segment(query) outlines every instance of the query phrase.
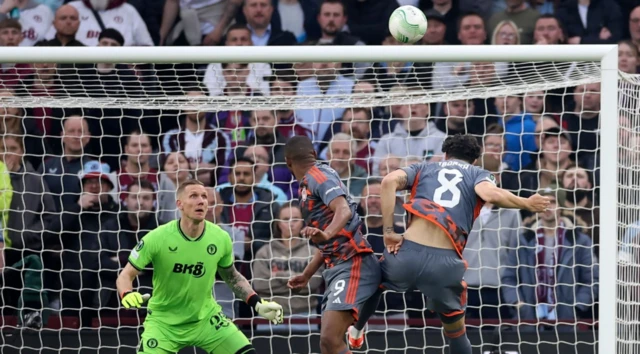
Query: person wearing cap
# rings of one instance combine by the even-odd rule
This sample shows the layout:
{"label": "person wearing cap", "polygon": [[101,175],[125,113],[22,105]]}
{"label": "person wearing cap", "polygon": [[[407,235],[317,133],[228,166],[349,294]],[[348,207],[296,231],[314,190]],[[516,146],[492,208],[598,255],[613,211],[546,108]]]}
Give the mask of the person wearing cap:
{"label": "person wearing cap", "polygon": [[512,306],[512,317],[524,320],[565,320],[572,321],[583,318],[592,318],[592,305],[598,300],[593,296],[598,293],[599,271],[591,239],[587,236],[568,218],[562,215],[562,209],[566,196],[564,190],[558,189],[554,186],[537,192],[541,195],[549,197],[551,203],[545,211],[528,223],[525,220],[525,228],[520,236],[518,249],[510,254],[502,278],[502,291],[504,302]]}
{"label": "person wearing cap", "polygon": [[[453,30],[449,30],[446,23],[443,15],[434,9],[431,9],[424,12],[428,22],[427,30],[421,41],[422,44],[429,45],[440,45],[454,43],[458,42],[455,31],[455,23],[454,25]],[[453,32],[453,38],[448,39],[454,41],[449,43],[446,39],[450,32]]]}
{"label": "person wearing cap", "polygon": [[431,9],[423,9],[428,22],[428,26],[427,33],[432,25],[433,21],[439,22],[444,28],[446,32],[444,36],[444,42],[448,44],[459,44],[460,42],[458,38],[457,28],[457,24],[460,14],[459,5],[454,4],[454,0],[432,0],[433,6]]}
{"label": "person wearing cap", "polygon": [[99,237],[104,225],[117,217],[120,208],[110,193],[116,184],[115,177],[111,175],[109,165],[97,161],[89,161],[84,164],[81,172],[78,177],[82,185],[82,192],[76,204],[66,204],[61,217],[62,227],[61,237],[62,243],[62,270],[62,281],[61,310],[81,309],[80,318],[82,326],[90,326],[92,313],[90,309],[95,309],[95,302],[100,286],[98,280],[97,272],[100,268],[99,257],[100,244]]}

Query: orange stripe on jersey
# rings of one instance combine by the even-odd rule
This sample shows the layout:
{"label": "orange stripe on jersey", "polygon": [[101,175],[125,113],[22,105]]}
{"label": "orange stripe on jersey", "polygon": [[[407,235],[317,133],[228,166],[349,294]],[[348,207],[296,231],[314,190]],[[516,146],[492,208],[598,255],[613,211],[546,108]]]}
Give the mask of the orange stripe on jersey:
{"label": "orange stripe on jersey", "polygon": [[320,184],[327,180],[327,178],[325,174],[316,166],[313,166],[309,171],[316,181],[316,182]]}
{"label": "orange stripe on jersey", "polygon": [[357,256],[352,258],[353,264],[352,262],[351,273],[347,294],[345,301],[346,303],[351,304],[355,302],[355,300],[359,283],[361,266],[362,257]]}
{"label": "orange stripe on jersey", "polygon": [[421,172],[419,171],[416,175],[415,179],[414,179],[410,196],[410,198],[412,201],[415,197],[417,190],[419,179]]}
{"label": "orange stripe on jersey", "polygon": [[475,221],[476,219],[479,215],[483,206],[484,206],[485,202],[479,197],[477,197],[477,199],[476,204],[474,209],[473,220]]}
{"label": "orange stripe on jersey", "polygon": [[462,251],[456,242],[454,238],[444,226],[439,223],[432,217],[423,215],[413,208],[412,203],[404,203],[404,208],[412,214],[430,222],[440,228],[449,238],[454,246],[455,249],[462,260]]}
{"label": "orange stripe on jersey", "polygon": [[[465,306],[467,302],[467,285],[466,281],[462,280],[461,284],[463,288],[463,290],[461,296],[461,306]],[[465,262],[466,264],[466,261]]]}

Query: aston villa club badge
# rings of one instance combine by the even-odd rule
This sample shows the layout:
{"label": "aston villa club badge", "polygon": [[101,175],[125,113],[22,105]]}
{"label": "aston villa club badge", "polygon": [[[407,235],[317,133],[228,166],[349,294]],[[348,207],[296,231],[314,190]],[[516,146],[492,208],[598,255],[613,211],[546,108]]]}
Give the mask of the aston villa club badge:
{"label": "aston villa club badge", "polygon": [[304,202],[306,201],[307,197],[307,191],[306,187],[303,187],[301,190],[300,195],[301,201]]}

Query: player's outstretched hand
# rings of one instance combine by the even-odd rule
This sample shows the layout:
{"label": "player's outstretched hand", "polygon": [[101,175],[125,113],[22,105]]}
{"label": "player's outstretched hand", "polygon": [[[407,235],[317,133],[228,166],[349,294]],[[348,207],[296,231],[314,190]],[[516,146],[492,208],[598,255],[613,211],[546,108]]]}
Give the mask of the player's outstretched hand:
{"label": "player's outstretched hand", "polygon": [[384,233],[384,243],[387,250],[390,254],[397,254],[398,251],[404,240],[403,236],[398,234],[394,232]]}
{"label": "player's outstretched hand", "polygon": [[325,232],[317,228],[311,227],[306,227],[301,230],[301,236],[309,238],[313,242],[317,244],[329,240],[330,238]]}
{"label": "player's outstretched hand", "polygon": [[528,198],[528,210],[535,213],[540,213],[546,211],[550,203],[550,199],[548,197],[542,196],[538,194],[534,194]]}
{"label": "player's outstretched hand", "polygon": [[261,302],[257,303],[255,309],[258,314],[264,318],[269,320],[274,325],[283,323],[283,310],[282,306],[275,302],[263,300]]}
{"label": "player's outstretched hand", "polygon": [[302,274],[301,275],[297,275],[289,279],[287,286],[291,289],[298,289],[306,286],[308,283],[310,279],[306,276]]}
{"label": "player's outstretched hand", "polygon": [[128,291],[130,292],[125,293],[121,300],[122,304],[126,309],[135,308],[140,308],[142,304],[150,298],[150,294],[145,294],[143,295],[138,292]]}

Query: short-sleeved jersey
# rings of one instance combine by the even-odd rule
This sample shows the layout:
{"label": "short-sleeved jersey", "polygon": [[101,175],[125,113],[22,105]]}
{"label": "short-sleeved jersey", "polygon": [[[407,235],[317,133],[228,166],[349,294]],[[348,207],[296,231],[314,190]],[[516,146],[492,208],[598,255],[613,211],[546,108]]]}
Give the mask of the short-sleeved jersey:
{"label": "short-sleeved jersey", "polygon": [[484,202],[475,192],[475,186],[482,182],[487,181],[495,184],[495,180],[492,174],[481,168],[459,160],[449,160],[430,164],[426,162],[411,165],[402,169],[408,176],[407,189],[411,189],[411,195],[410,202],[404,205],[407,211],[434,223],[445,231],[451,239],[457,252],[461,256],[467,241],[467,237],[481,209]]}
{"label": "short-sleeved jersey", "polygon": [[360,231],[361,221],[357,211],[357,204],[349,194],[347,189],[340,179],[336,171],[325,164],[316,163],[305,175],[299,187],[300,205],[303,217],[307,226],[314,227],[325,230],[332,221],[334,214],[328,205],[336,198],[345,197],[352,213],[352,216],[343,229],[332,239],[316,246],[322,251],[326,263],[332,265],[347,260],[360,253],[373,253],[369,244]]}
{"label": "short-sleeved jersey", "polygon": [[234,259],[231,239],[229,234],[213,223],[206,222],[203,234],[197,238],[190,238],[183,233],[179,225],[179,219],[160,226],[146,235],[129,255],[129,263],[138,270],[142,270],[151,262],[153,267],[153,294],[148,305],[149,313],[156,320],[169,325],[176,325],[196,322],[208,318],[221,310],[212,293],[217,268],[227,268],[232,266]]}

